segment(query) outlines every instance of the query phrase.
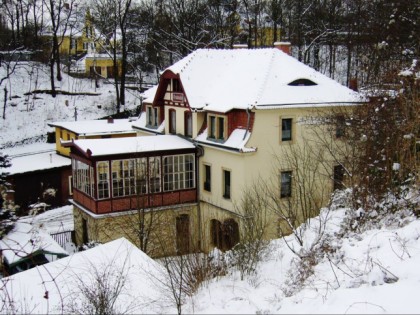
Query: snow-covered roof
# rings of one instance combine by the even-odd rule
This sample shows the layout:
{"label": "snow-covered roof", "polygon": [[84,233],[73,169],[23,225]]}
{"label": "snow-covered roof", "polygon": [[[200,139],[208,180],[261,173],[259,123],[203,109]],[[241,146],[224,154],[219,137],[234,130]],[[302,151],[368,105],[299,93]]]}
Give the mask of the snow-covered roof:
{"label": "snow-covered roof", "polygon": [[7,261],[9,265],[16,264],[20,261],[26,259],[26,257],[37,252],[41,252],[67,256],[68,254],[49,234],[29,224],[21,222],[16,222],[12,231],[10,232],[0,240],[0,247],[3,256]]}
{"label": "snow-covered roof", "polygon": [[153,100],[157,90],[158,86],[159,85],[156,85],[152,87],[143,92],[141,96],[143,97],[143,102],[148,103],[153,103]]}
{"label": "snow-covered roof", "polygon": [[[310,104],[340,105],[359,103],[364,101],[360,94],[344,86],[307,66],[276,48],[265,48],[261,49],[198,49],[165,70],[177,74],[180,78],[188,101],[191,108],[220,112],[227,112],[233,109],[260,108],[267,106],[299,105]],[[300,79],[311,80],[316,85],[306,86],[294,86],[288,84]]]}
{"label": "snow-covered roof", "polygon": [[87,311],[83,303],[89,302],[80,289],[80,285],[92,289],[99,285],[98,276],[112,288],[120,283],[122,287],[116,299],[114,311],[137,314],[144,313],[161,313],[163,305],[163,293],[153,284],[164,280],[163,276],[164,272],[161,266],[124,238],[120,238],[111,242],[77,253],[70,256],[2,279],[4,286],[0,293],[2,299],[5,303],[3,310],[11,307],[7,302],[6,293],[13,297],[13,313],[26,313],[29,309],[31,313],[44,314],[70,312],[69,307],[74,306],[82,312]]}
{"label": "snow-covered roof", "polygon": [[[146,136],[138,137],[120,138],[98,139],[82,139],[74,141],[74,145],[90,156],[99,156],[121,154],[130,154],[155,151],[166,151],[184,149],[193,149],[196,147],[191,142],[174,135],[158,135],[156,136]],[[88,150],[91,152],[88,154]]]}
{"label": "snow-covered roof", "polygon": [[63,167],[71,165],[71,160],[68,158],[57,154],[55,150],[55,144],[41,143],[37,143],[29,145],[16,148],[4,149],[3,153],[9,155],[12,166],[4,168],[0,171],[13,175],[42,170],[46,170],[56,168]]}
{"label": "snow-covered roof", "polygon": [[49,210],[34,216],[27,216],[19,218],[19,222],[28,223],[37,228],[41,229],[50,234],[63,232],[68,231],[74,231],[73,205],[67,205],[65,206]]}
{"label": "snow-covered roof", "polygon": [[201,144],[206,146],[206,145],[216,147],[227,150],[248,153],[254,152],[258,149],[252,147],[252,148],[245,147],[246,144],[251,136],[251,132],[246,132],[246,129],[235,129],[224,143],[220,143],[207,139],[208,133],[207,135],[207,129],[194,139]]}
{"label": "snow-covered roof", "polygon": [[63,122],[57,122],[49,123],[49,126],[54,127],[59,127],[70,131],[75,133],[79,135],[90,135],[105,134],[128,133],[136,133],[131,127],[132,123],[131,119],[113,119],[113,123],[108,123],[108,119],[102,119],[100,120],[71,121]]}

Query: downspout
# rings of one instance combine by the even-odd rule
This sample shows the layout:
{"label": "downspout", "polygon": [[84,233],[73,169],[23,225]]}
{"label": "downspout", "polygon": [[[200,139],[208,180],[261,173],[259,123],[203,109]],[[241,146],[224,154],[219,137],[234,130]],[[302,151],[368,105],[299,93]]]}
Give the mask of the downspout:
{"label": "downspout", "polygon": [[243,138],[244,141],[246,137],[250,126],[250,114],[248,106],[246,109],[247,117],[248,115],[247,120],[247,126],[246,131]]}
{"label": "downspout", "polygon": [[201,212],[200,191],[200,178],[199,159],[203,154],[199,151],[203,150],[200,146],[200,149],[197,144],[195,144],[198,149],[199,154],[196,154],[196,181],[197,195],[196,193],[197,199],[197,206],[198,226],[198,235],[199,249],[202,253],[203,249],[203,245],[202,224]]}

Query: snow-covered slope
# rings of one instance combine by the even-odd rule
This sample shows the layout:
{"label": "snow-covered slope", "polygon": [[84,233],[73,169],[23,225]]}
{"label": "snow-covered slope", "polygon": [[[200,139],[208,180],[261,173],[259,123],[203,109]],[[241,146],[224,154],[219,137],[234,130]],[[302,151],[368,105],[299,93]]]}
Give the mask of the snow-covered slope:
{"label": "snow-covered slope", "polygon": [[[393,214],[364,213],[361,209],[354,211],[347,207],[334,206],[330,209],[323,209],[320,216],[311,220],[311,227],[304,233],[304,246],[300,247],[292,236],[272,241],[267,256],[259,266],[256,273],[241,281],[239,274],[234,268],[230,269],[228,276],[212,280],[201,288],[184,306],[184,313],[209,314],[272,314],[276,313],[291,314],[352,314],[356,313],[391,314],[401,314],[418,313],[420,309],[420,301],[418,297],[418,289],[420,285],[420,221],[403,208]],[[314,254],[316,263],[312,267],[308,278],[302,277],[304,269],[297,258],[286,245],[286,241],[299,252],[308,254],[318,235],[320,219],[326,224],[322,240],[316,247],[324,247],[322,254]],[[355,215],[369,215],[377,222],[368,228],[360,228],[358,233],[348,230],[349,218]]]}
{"label": "snow-covered slope", "polygon": [[[17,142],[21,142],[27,139],[35,139],[52,130],[47,124],[54,121],[75,121],[75,112],[78,120],[86,120],[100,118],[115,113],[115,89],[113,85],[102,80],[99,81],[99,87],[95,87],[95,81],[91,79],[78,79],[71,77],[64,72],[62,81],[56,81],[56,89],[77,95],[67,95],[59,94],[54,98],[48,93],[27,94],[36,90],[51,90],[48,67],[44,64],[33,62],[26,62],[19,65],[9,79],[2,82],[1,89],[1,117],[3,113],[4,87],[8,89],[8,100],[5,113],[5,119],[0,118],[0,148],[12,146]],[[126,97],[126,106],[120,110],[133,110],[140,104],[139,95],[134,90],[127,90]],[[5,77],[5,68],[0,66],[0,78]]]}

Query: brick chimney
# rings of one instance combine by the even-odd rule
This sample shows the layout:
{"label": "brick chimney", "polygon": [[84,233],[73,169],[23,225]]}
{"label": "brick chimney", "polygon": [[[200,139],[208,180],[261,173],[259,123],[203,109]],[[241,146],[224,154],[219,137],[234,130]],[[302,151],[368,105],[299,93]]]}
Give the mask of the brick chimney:
{"label": "brick chimney", "polygon": [[356,78],[352,78],[349,80],[349,84],[348,84],[350,89],[357,92],[358,90],[358,83]]}
{"label": "brick chimney", "polygon": [[109,124],[110,124],[114,123],[114,119],[112,117],[108,117],[107,122]]}
{"label": "brick chimney", "polygon": [[289,42],[274,42],[274,47],[279,49],[285,53],[289,55],[291,55],[291,43]]}

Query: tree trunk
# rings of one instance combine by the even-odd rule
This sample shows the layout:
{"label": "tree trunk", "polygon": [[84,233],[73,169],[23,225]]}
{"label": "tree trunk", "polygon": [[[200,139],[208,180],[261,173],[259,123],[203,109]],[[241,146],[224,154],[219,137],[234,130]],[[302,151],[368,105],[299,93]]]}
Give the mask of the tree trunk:
{"label": "tree trunk", "polygon": [[50,75],[51,89],[51,93],[52,97],[56,97],[55,83],[54,72],[54,67],[55,61],[53,56],[53,52],[51,53],[50,66]]}
{"label": "tree trunk", "polygon": [[7,96],[8,92],[6,86],[4,89],[4,102],[3,115],[3,119],[6,119],[6,110],[7,100]]}
{"label": "tree trunk", "polygon": [[61,71],[60,66],[60,60],[59,47],[58,40],[56,32],[53,36],[53,52],[55,61],[56,65],[56,69],[57,73],[56,77],[58,81],[61,81],[62,79]]}

